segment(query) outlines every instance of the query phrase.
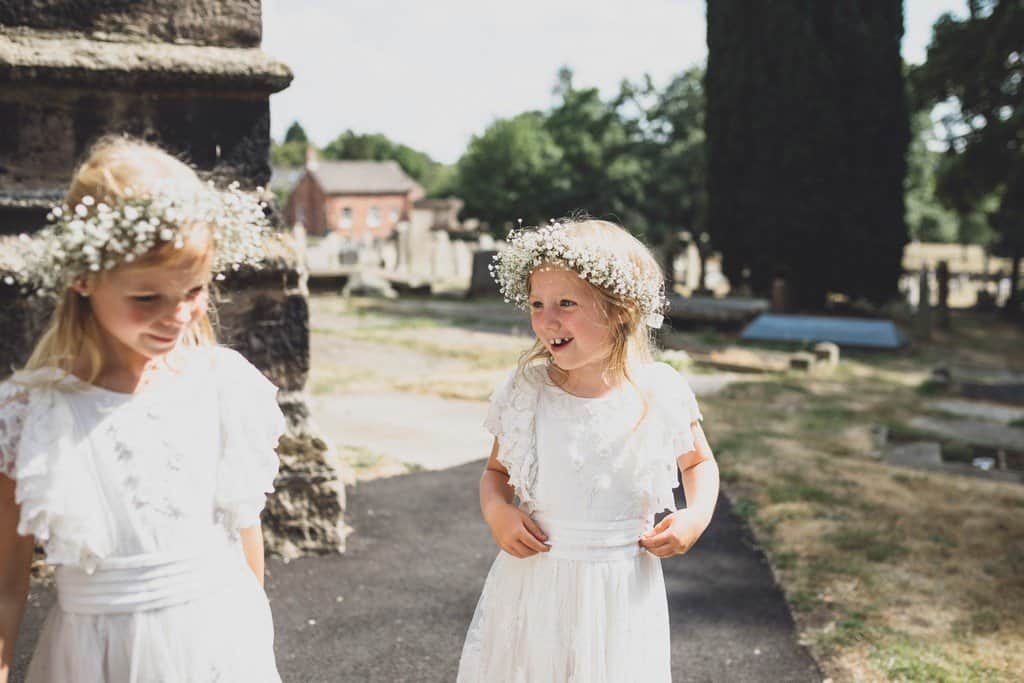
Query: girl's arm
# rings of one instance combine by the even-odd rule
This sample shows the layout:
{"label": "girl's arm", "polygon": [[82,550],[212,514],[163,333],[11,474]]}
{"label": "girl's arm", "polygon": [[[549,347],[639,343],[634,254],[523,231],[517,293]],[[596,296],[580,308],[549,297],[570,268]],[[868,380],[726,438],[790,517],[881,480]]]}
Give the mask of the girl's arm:
{"label": "girl's arm", "polygon": [[241,529],[240,533],[243,549],[247,563],[255,575],[260,586],[264,586],[265,561],[264,558],[264,543],[261,525],[258,524],[253,526]]}
{"label": "girl's arm", "polygon": [[695,449],[678,457],[678,465],[682,473],[682,482],[688,507],[667,516],[650,532],[641,538],[641,544],[654,555],[663,558],[687,552],[696,542],[710,523],[719,494],[719,474],[717,464],[702,428],[699,422],[692,422],[691,427],[694,437]]}
{"label": "girl's arm", "polygon": [[29,588],[29,580],[35,540],[30,536],[20,536],[17,532],[19,517],[19,507],[15,501],[15,485],[13,480],[0,474],[0,683],[6,683],[13,663],[15,642],[25,607]]}
{"label": "girl's arm", "polygon": [[481,511],[495,541],[502,550],[518,558],[525,558],[541,552],[546,552],[551,548],[544,542],[548,539],[534,520],[513,504],[514,494],[513,488],[509,483],[508,471],[497,458],[499,450],[498,440],[494,438],[492,450],[480,482],[479,490]]}

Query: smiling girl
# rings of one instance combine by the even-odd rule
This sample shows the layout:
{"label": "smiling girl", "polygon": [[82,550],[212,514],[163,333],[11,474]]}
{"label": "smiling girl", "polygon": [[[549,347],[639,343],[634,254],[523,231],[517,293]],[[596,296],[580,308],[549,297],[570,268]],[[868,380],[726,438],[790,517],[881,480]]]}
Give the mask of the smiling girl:
{"label": "smiling girl", "polygon": [[[490,570],[464,644],[458,675],[460,683],[501,681],[660,682],[671,680],[667,600],[659,559],[688,552],[709,524],[718,494],[718,469],[700,425],[701,416],[694,395],[683,378],[668,365],[651,362],[649,329],[660,326],[664,302],[662,273],[648,250],[621,227],[604,221],[584,220],[513,232],[491,271],[507,299],[528,311],[536,342],[521,364],[494,392],[485,426],[496,438],[479,486],[482,514],[501,550]],[[678,485],[680,469],[688,507],[676,512],[672,489]],[[673,511],[654,527],[655,512]]]}
{"label": "smiling girl", "polygon": [[202,182],[191,168],[155,147],[121,137],[99,141],[74,176],[64,206],[53,209],[50,225],[25,243],[24,280],[57,298],[54,315],[25,367],[0,385],[0,683],[6,682],[26,598],[34,543],[41,543],[55,572],[57,600],[44,626],[27,674],[28,683],[75,682],[237,681],[277,682],[271,615],[263,587],[263,545],[259,516],[279,465],[275,448],[284,426],[274,386],[236,352],[216,346],[209,318],[209,287],[215,273],[260,260],[266,225],[259,203],[236,190],[219,191]]}

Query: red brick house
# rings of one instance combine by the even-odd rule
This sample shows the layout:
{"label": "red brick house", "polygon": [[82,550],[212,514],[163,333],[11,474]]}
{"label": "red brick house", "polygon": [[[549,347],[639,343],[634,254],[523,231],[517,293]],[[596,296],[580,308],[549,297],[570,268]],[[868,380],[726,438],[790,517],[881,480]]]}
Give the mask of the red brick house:
{"label": "red brick house", "polygon": [[285,207],[285,217],[289,224],[301,223],[310,236],[323,236],[332,231],[352,240],[362,240],[366,238],[387,238],[393,234],[399,222],[409,220],[413,203],[425,196],[425,190],[405,173],[396,161],[333,161],[319,160],[311,156]]}

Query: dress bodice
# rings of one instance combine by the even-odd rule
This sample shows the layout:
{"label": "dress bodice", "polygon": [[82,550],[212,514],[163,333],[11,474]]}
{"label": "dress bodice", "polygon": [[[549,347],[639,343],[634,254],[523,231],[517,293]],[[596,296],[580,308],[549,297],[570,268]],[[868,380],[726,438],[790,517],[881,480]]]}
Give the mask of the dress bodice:
{"label": "dress bodice", "polygon": [[224,348],[190,350],[179,367],[167,368],[153,385],[132,394],[113,392],[52,369],[17,374],[0,386],[0,470],[16,480],[16,497],[21,507],[19,533],[32,534],[45,545],[50,564],[73,564],[89,570],[104,559],[154,553],[175,555],[191,552],[203,544],[218,545],[235,538],[239,528],[255,524],[279,465],[274,449],[285,424],[276,402],[276,388],[240,355]]}
{"label": "dress bodice", "polygon": [[498,459],[509,472],[510,482],[521,502],[533,513],[565,520],[587,522],[644,518],[665,509],[674,509],[672,488],[678,485],[677,457],[694,449],[692,423],[702,418],[694,396],[684,378],[666,364],[654,363],[633,368],[633,379],[600,398],[581,398],[568,393],[551,383],[545,368],[536,366],[512,373],[494,392],[485,426],[499,439]]}

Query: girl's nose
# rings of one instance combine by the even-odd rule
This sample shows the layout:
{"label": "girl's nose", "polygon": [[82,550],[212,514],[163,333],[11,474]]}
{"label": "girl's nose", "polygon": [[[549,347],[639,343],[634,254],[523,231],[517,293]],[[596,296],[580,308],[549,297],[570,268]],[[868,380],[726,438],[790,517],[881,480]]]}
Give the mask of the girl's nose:
{"label": "girl's nose", "polygon": [[177,324],[184,325],[190,322],[192,315],[190,302],[181,301],[176,304],[173,310],[173,319]]}

